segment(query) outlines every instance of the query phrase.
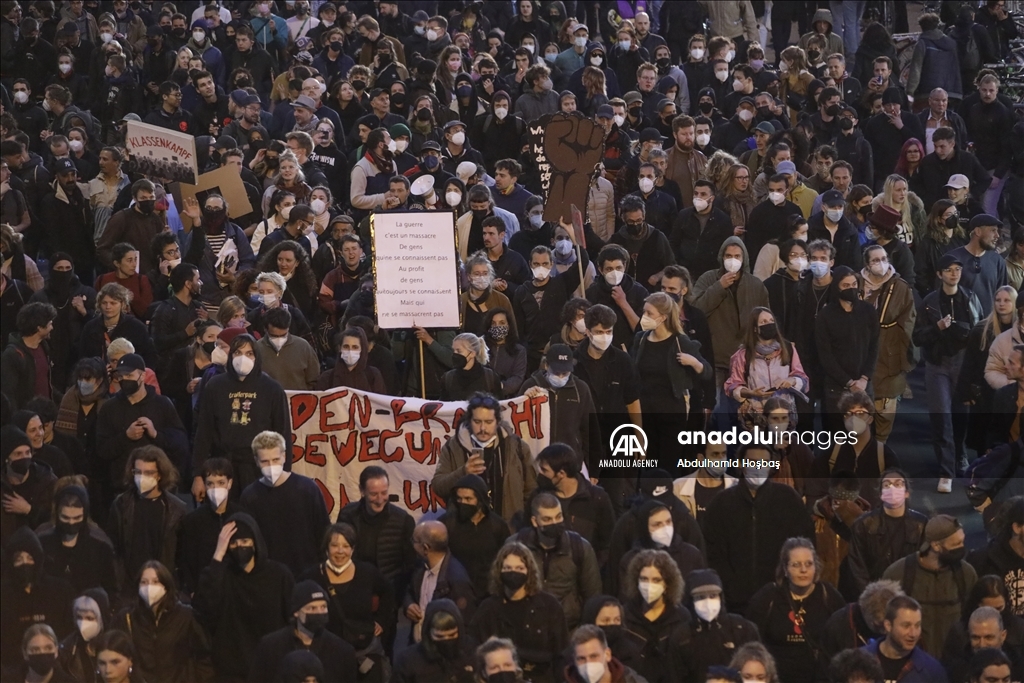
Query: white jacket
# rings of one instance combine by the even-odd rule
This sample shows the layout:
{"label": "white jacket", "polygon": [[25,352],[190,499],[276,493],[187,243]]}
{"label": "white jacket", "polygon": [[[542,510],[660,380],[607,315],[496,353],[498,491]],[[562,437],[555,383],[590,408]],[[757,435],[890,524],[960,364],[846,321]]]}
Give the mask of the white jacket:
{"label": "white jacket", "polygon": [[[673,481],[673,489],[674,495],[686,505],[695,520],[697,517],[697,507],[695,499],[695,489],[697,481],[697,472],[692,473]],[[727,489],[737,484],[739,480],[726,474],[724,477],[724,488]]]}
{"label": "white jacket", "polygon": [[1007,375],[1006,362],[1015,345],[1023,343],[1019,328],[1015,324],[1013,327],[999,334],[993,341],[984,370],[985,379],[993,390],[997,390],[1011,383]]}

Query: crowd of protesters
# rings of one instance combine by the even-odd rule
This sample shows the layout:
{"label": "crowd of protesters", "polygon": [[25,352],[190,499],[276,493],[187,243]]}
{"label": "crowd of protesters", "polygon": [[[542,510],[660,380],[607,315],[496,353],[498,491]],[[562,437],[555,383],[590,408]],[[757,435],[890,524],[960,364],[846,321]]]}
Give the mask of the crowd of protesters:
{"label": "crowd of protesters", "polygon": [[[1024,680],[1024,498],[1017,471],[1024,439],[1024,107],[1003,93],[998,70],[1022,44],[1005,0],[937,2],[910,26],[901,1],[895,23],[917,40],[900,53],[874,2],[463,0],[270,1],[12,0],[0,3],[0,244],[0,388],[3,400],[0,433],[0,680],[21,683],[690,683],[996,683]],[[331,520],[320,485],[293,470],[288,392],[337,388],[467,403],[452,437],[435,454],[431,490],[446,507],[417,521],[388,492],[402,488],[395,469],[361,462],[358,489]],[[459,251],[462,328],[385,330],[377,323],[370,219],[375,212],[451,213]],[[559,111],[592,119],[604,132],[604,151],[591,179],[582,235],[568,220],[545,221],[544,174],[528,141],[530,122]],[[934,462],[916,463],[944,495],[966,490],[988,536],[970,545],[961,519],[920,511],[919,481],[906,475],[907,445],[892,435],[921,365]],[[124,138],[133,120],[194,136],[199,174],[225,168],[240,178],[239,191],[183,195],[171,182],[175,164],[133,157]],[[605,468],[612,432],[630,423],[645,430],[649,455],[701,458],[697,470]],[[825,449],[782,435],[776,444],[679,446],[678,432],[734,429],[784,434],[819,428],[850,437]],[[535,452],[514,431],[499,401],[541,394],[550,404],[550,445]]]}

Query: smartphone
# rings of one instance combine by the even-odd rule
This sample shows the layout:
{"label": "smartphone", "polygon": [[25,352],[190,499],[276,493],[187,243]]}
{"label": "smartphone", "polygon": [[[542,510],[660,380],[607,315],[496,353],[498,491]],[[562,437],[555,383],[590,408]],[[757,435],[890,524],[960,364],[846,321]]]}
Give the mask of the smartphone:
{"label": "smartphone", "polygon": [[473,448],[470,452],[470,457],[483,457],[483,449],[477,448]]}

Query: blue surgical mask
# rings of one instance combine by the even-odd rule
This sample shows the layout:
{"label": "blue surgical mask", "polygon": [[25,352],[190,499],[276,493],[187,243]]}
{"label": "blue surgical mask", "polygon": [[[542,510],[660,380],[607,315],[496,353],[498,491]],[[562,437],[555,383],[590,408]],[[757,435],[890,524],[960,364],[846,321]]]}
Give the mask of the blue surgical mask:
{"label": "blue surgical mask", "polygon": [[546,377],[548,382],[552,387],[557,389],[562,388],[566,385],[571,375],[558,376],[547,372]]}
{"label": "blue surgical mask", "polygon": [[533,228],[538,229],[542,226],[543,222],[543,218],[542,214],[529,214],[529,220]]}
{"label": "blue surgical mask", "polygon": [[830,270],[827,262],[815,261],[811,261],[809,264],[809,268],[815,278],[820,279],[824,277]]}

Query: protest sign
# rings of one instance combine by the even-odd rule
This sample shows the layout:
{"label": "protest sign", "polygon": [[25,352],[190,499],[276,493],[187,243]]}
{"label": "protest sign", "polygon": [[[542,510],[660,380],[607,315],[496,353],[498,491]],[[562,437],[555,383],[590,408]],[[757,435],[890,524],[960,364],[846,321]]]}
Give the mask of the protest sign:
{"label": "protest sign", "polygon": [[371,215],[371,236],[373,247],[373,272],[376,285],[375,303],[380,329],[399,329],[417,326],[427,328],[460,328],[460,295],[454,213],[443,211],[431,212],[418,211],[414,212],[376,212]]}
{"label": "protest sign", "polygon": [[197,183],[198,171],[194,137],[186,132],[180,132],[136,121],[128,121],[125,143],[137,172],[156,177],[184,183],[193,184]]}
{"label": "protest sign", "polygon": [[[444,502],[433,493],[430,484],[442,446],[452,437],[465,410],[466,402],[440,402],[414,398],[385,396],[342,387],[325,391],[289,391],[292,444],[292,471],[314,479],[323,494],[332,521],[344,505],[360,498],[358,487],[360,473],[370,465],[382,466],[389,472],[390,494],[397,497],[395,504],[417,518],[428,512],[443,511]],[[550,407],[547,394],[531,398],[519,397],[501,402],[503,422],[510,424],[535,455],[549,444],[550,436]]]}
{"label": "protest sign", "polygon": [[196,184],[180,183],[173,183],[169,187],[175,200],[175,206],[184,207],[184,198],[195,198],[202,205],[209,194],[219,194],[227,201],[229,217],[234,219],[251,213],[253,209],[250,203],[238,171],[228,167],[223,167],[199,176]]}
{"label": "protest sign", "polygon": [[544,199],[544,220],[557,224],[561,220],[569,221],[571,217],[570,205],[574,204],[582,209],[585,221],[588,202],[590,185],[598,164],[603,160],[605,131],[598,123],[579,112],[566,113],[558,112],[545,115],[536,121],[530,122],[528,128],[528,145],[538,170]]}

